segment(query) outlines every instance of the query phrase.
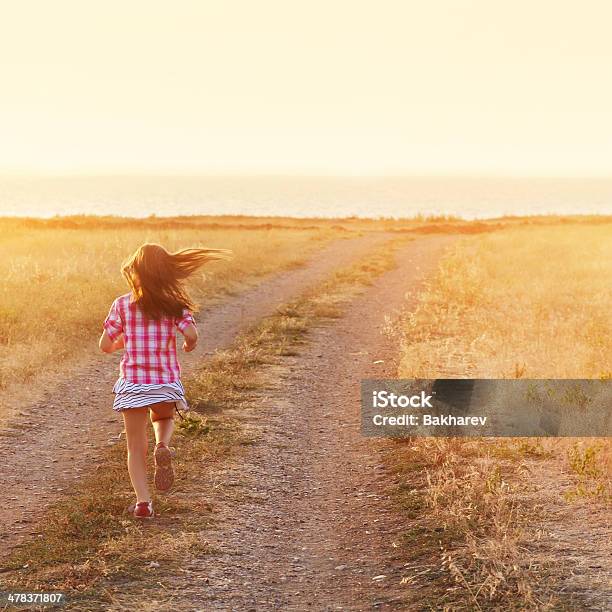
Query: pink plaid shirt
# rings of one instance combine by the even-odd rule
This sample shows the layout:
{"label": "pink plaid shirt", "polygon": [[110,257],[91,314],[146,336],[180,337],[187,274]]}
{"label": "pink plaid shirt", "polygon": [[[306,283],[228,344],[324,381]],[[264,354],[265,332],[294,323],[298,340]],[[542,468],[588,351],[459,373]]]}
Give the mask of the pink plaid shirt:
{"label": "pink plaid shirt", "polygon": [[131,301],[131,294],[128,293],[117,298],[113,303],[103,325],[108,336],[113,341],[124,335],[125,350],[120,363],[120,376],[130,382],[144,384],[162,384],[179,380],[181,371],[176,350],[176,330],[183,331],[189,324],[196,324],[192,315],[186,308],[181,318],[167,317],[157,320],[147,318],[136,304]]}

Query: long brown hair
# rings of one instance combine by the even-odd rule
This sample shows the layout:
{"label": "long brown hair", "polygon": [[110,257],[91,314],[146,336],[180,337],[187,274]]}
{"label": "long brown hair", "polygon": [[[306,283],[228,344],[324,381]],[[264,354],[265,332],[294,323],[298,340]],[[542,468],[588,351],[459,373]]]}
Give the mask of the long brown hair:
{"label": "long brown hair", "polygon": [[146,316],[155,319],[170,316],[181,317],[184,307],[196,312],[197,306],[187,292],[184,281],[206,263],[211,261],[231,258],[231,251],[223,249],[190,248],[171,253],[159,244],[145,243],[123,262],[121,270],[131,289],[133,301],[137,304]]}

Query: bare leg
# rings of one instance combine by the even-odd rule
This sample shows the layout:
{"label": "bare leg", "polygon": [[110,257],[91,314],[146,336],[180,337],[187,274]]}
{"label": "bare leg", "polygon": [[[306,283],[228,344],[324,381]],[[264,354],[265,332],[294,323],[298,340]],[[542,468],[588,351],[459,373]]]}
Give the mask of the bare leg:
{"label": "bare leg", "polygon": [[151,498],[147,480],[147,417],[148,409],[146,408],[133,408],[122,411],[126,433],[128,452],[127,461],[129,476],[137,498],[137,502],[146,501],[150,501]]}
{"label": "bare leg", "polygon": [[164,445],[169,446],[173,432],[174,426],[174,420],[172,417],[164,419],[153,421],[153,425],[155,433],[156,444],[161,443],[166,444]]}
{"label": "bare leg", "polygon": [[169,447],[170,440],[173,432],[174,424],[174,416],[175,406],[174,402],[162,402],[150,406],[150,416],[155,433],[156,443],[154,454],[155,468],[154,478],[155,488],[161,492],[165,492],[169,490],[174,482],[174,472],[172,464],[172,453]]}
{"label": "bare leg", "polygon": [[169,447],[174,427],[174,416],[175,406],[173,402],[163,402],[151,406],[150,418],[154,429],[156,444],[161,443]]}

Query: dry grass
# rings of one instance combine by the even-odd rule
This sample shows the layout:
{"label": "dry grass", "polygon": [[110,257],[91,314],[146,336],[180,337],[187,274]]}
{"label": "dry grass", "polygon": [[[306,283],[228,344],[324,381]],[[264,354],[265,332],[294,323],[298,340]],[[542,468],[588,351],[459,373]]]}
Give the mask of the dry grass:
{"label": "dry grass", "polygon": [[266,318],[238,338],[230,349],[218,353],[185,381],[190,406],[195,409],[178,426],[174,444],[177,448],[177,480],[171,496],[154,498],[158,519],[147,525],[132,521],[124,512],[132,497],[125,468],[125,444],[121,442],[109,450],[101,463],[104,467],[84,480],[72,496],[59,501],[50,509],[42,522],[39,536],[16,549],[5,564],[9,571],[3,574],[2,588],[52,590],[68,592],[71,609],[95,609],[114,603],[117,590],[125,600],[128,582],[138,581],[138,603],[152,570],[156,581],[171,572],[189,555],[215,554],[206,541],[206,530],[215,519],[215,506],[208,500],[207,482],[226,459],[239,453],[242,446],[252,443],[240,423],[240,412],[250,407],[256,410],[258,394],[268,385],[268,371],[285,355],[296,354],[306,341],[309,328],[341,313],[343,305],[379,275],[394,265],[393,247],[382,253],[376,253],[346,269],[340,270],[296,300],[280,307],[275,315]]}
{"label": "dry grass", "polygon": [[[609,332],[612,307],[612,225],[604,224],[597,227],[580,226],[517,228],[464,240],[442,263],[437,277],[429,284],[416,311],[406,320],[400,377],[470,377],[590,378],[609,377],[612,370],[612,337]],[[564,564],[559,558],[539,559],[537,565],[532,564],[528,547],[542,535],[537,530],[538,519],[547,519],[533,504],[533,490],[537,496],[538,482],[533,480],[531,467],[538,461],[550,466],[553,474],[560,464],[574,478],[575,488],[566,493],[567,502],[587,496],[603,502],[609,493],[610,439],[539,439],[479,440],[444,438],[424,438],[398,444],[388,458],[400,477],[398,499],[413,521],[409,537],[412,551],[420,548],[425,560],[437,559],[426,571],[442,579],[426,587],[439,609],[565,609],[566,601],[551,594]]]}
{"label": "dry grass", "polygon": [[521,540],[525,518],[516,512],[510,480],[514,467],[510,461],[500,460],[494,450],[475,441],[446,438],[426,438],[410,442],[389,453],[388,460],[400,478],[397,496],[401,511],[411,520],[405,535],[411,563],[430,580],[420,585],[423,590],[423,600],[430,602],[433,609],[470,610],[495,608],[503,604],[503,610],[521,610],[540,607],[543,602],[535,595],[531,587],[531,567],[521,562]]}
{"label": "dry grass", "polygon": [[429,286],[418,309],[406,323],[406,348],[399,371],[420,377],[425,371],[451,375],[458,374],[486,378],[513,377],[542,378],[595,378],[612,375],[612,337],[609,332],[612,315],[612,285],[609,281],[612,270],[612,224],[596,227],[575,226],[515,229],[466,240],[444,261],[437,277]]}
{"label": "dry grass", "polygon": [[191,283],[200,300],[219,298],[271,272],[298,265],[327,239],[347,234],[328,229],[290,229],[269,227],[246,230],[233,226],[200,230],[197,225],[178,227],[116,220],[111,227],[89,223],[74,228],[57,226],[51,222],[0,220],[0,275],[3,280],[0,294],[0,418],[5,417],[13,395],[27,382],[29,396],[33,392],[31,385],[40,377],[66,366],[66,361],[92,349],[111,302],[118,295],[128,290],[119,272],[122,259],[145,241],[158,242],[170,249],[199,245],[232,249],[236,255],[233,261],[211,264],[206,270],[206,283],[201,275]]}

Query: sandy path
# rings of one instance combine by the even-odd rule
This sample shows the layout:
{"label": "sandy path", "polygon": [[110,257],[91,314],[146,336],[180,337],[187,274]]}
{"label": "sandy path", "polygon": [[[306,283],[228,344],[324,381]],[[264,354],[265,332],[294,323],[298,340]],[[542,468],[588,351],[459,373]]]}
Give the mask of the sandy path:
{"label": "sandy path", "polygon": [[171,583],[145,591],[142,584],[121,587],[117,597],[129,608],[130,602],[146,602],[151,610],[333,610],[412,609],[416,595],[400,583],[405,565],[399,553],[405,524],[391,505],[389,487],[393,484],[382,463],[381,454],[391,441],[365,439],[360,435],[359,379],[370,376],[396,376],[396,341],[383,333],[389,318],[393,319],[406,304],[404,296],[407,287],[416,295],[421,279],[433,269],[451,237],[436,237],[411,242],[398,252],[398,267],[380,276],[368,290],[353,301],[345,316],[330,325],[313,330],[310,343],[296,358],[289,358],[279,372],[276,387],[245,419],[258,441],[221,473],[208,474],[217,525],[202,534],[219,553],[193,559]]}
{"label": "sandy path", "polygon": [[[49,389],[41,401],[21,408],[22,419],[9,430],[0,431],[0,455],[3,459],[0,474],[0,490],[4,493],[0,510],[0,556],[25,537],[36,533],[36,519],[58,493],[69,493],[74,482],[98,461],[99,449],[110,443],[121,430],[121,419],[112,412],[111,388],[117,376],[119,355],[110,357],[98,353],[92,343],[92,359],[53,388]],[[257,285],[202,312],[199,317],[201,341],[197,351],[182,356],[183,370],[187,374],[203,355],[230,344],[239,331],[274,311],[277,306],[302,292],[307,287],[325,278],[333,269],[350,263],[390,237],[383,234],[369,234],[355,239],[337,240],[325,247],[303,267],[273,275]]]}

